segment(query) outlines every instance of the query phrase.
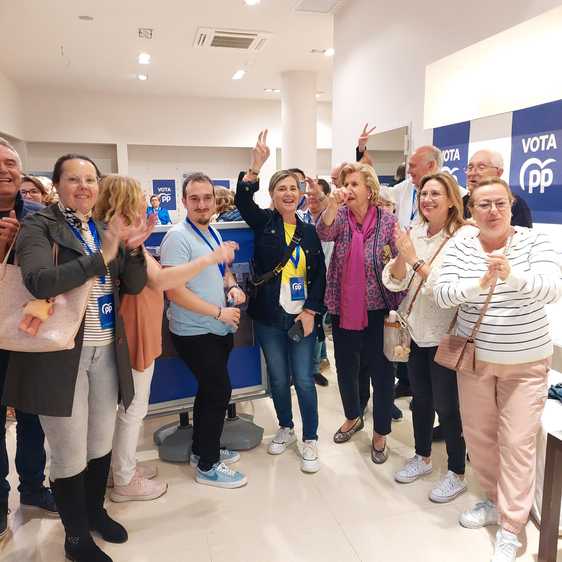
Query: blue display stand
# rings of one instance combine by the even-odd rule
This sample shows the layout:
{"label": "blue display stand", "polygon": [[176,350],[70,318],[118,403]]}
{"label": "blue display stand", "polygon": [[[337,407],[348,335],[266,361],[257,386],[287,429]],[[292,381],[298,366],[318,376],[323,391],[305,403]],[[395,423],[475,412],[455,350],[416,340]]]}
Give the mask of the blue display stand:
{"label": "blue display stand", "polygon": [[[163,355],[156,360],[150,395],[148,415],[153,416],[174,413],[180,414],[180,423],[168,424],[155,432],[154,439],[159,448],[160,459],[174,462],[188,462],[191,445],[192,432],[187,412],[192,406],[197,390],[197,381],[191,372],[175,353],[169,335],[167,319],[163,318]],[[236,416],[235,403],[269,396],[269,388],[265,365],[260,349],[254,338],[252,321],[242,309],[240,326],[235,338],[234,346],[229,359],[228,368],[233,391],[227,420],[221,441],[223,446],[236,450],[243,450],[255,447],[260,443],[263,435],[263,428],[256,426],[248,416]],[[223,239],[237,242],[240,247],[232,267],[242,288],[244,288],[249,274],[249,263],[253,254],[253,233],[243,221],[230,223],[217,223],[212,225],[219,230]],[[156,226],[156,230],[146,242],[147,249],[157,257],[163,237],[171,226]]]}

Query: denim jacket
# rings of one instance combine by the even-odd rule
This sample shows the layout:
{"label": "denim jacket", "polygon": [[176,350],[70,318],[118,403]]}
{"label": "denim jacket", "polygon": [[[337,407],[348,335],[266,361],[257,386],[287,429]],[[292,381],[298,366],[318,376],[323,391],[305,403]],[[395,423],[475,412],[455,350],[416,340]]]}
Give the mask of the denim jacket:
{"label": "denim jacket", "polygon": [[[254,248],[254,275],[258,277],[274,269],[282,259],[287,247],[282,216],[276,210],[262,209],[253,201],[253,194],[259,190],[259,182],[243,182],[244,172],[241,172],[238,179],[235,203],[243,218],[252,229],[255,237]],[[314,225],[304,223],[297,217],[299,231],[302,233],[301,247],[306,256],[307,276],[307,297],[303,307],[323,314],[324,308],[323,303],[326,280],[326,271],[323,250]],[[255,297],[250,300],[248,311],[250,316],[257,321],[284,329],[288,328],[292,323],[292,316],[287,314],[279,303],[279,297],[281,285],[281,274],[259,286]]]}

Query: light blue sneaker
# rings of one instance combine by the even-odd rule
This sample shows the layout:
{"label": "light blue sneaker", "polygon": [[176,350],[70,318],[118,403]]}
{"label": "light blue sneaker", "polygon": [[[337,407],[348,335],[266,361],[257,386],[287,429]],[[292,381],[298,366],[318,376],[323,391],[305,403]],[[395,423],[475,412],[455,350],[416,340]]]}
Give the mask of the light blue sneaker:
{"label": "light blue sneaker", "polygon": [[197,466],[196,471],[196,482],[206,485],[224,488],[228,488],[232,489],[241,487],[247,484],[247,477],[243,474],[237,471],[234,471],[229,468],[223,463],[217,463],[208,471],[201,471]]}
{"label": "light blue sneaker", "polygon": [[[240,455],[238,452],[229,450],[221,448],[219,462],[227,465],[232,464],[240,460]],[[193,453],[190,454],[190,464],[197,467],[200,457],[200,456]]]}

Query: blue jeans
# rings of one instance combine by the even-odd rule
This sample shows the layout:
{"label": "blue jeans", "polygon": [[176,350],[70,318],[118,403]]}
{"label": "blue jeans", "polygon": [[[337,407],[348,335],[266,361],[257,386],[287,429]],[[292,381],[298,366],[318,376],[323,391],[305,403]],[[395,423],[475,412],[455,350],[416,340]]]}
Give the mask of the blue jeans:
{"label": "blue jeans", "polygon": [[[15,463],[20,482],[18,489],[21,495],[29,495],[42,491],[45,476],[46,456],[44,446],[44,434],[40,424],[38,416],[16,410],[16,448]],[[7,501],[10,488],[7,478],[9,471],[9,461],[6,446],[6,406],[0,405],[0,502]],[[0,349],[0,392],[3,390],[9,357],[9,352]]]}
{"label": "blue jeans", "polygon": [[272,396],[280,427],[294,428],[293,419],[289,375],[291,371],[298,400],[303,426],[303,440],[316,440],[318,425],[318,406],[316,388],[312,371],[312,364],[316,339],[316,331],[296,343],[290,340],[287,335],[288,330],[267,325],[254,321],[255,334],[265,356]]}
{"label": "blue jeans", "polygon": [[327,358],[327,356],[325,340],[319,342],[316,338],[315,344],[313,360],[312,371],[313,375],[319,373],[320,373],[320,365],[322,360]]}

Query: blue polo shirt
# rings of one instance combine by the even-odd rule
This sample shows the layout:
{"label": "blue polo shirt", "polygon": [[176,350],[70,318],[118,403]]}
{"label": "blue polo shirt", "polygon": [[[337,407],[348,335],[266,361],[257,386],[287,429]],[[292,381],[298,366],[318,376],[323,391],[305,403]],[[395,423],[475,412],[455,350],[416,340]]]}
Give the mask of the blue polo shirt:
{"label": "blue polo shirt", "polygon": [[[160,261],[162,266],[172,266],[181,265],[211,253],[211,249],[184,219],[170,229],[163,240],[160,251]],[[225,335],[232,331],[229,325],[209,316],[196,313],[170,302],[167,314],[171,333],[181,336],[188,336],[208,334]],[[200,274],[190,280],[185,286],[207,302],[222,307],[226,307],[223,277],[218,265],[211,265],[203,270]],[[217,243],[209,233],[199,229],[213,248],[217,247]],[[218,239],[222,242],[219,232],[215,229]]]}

